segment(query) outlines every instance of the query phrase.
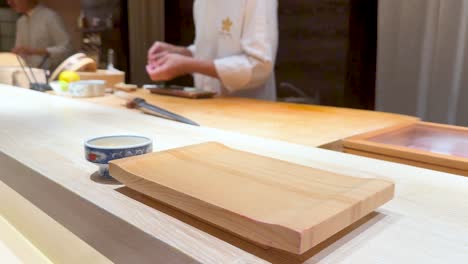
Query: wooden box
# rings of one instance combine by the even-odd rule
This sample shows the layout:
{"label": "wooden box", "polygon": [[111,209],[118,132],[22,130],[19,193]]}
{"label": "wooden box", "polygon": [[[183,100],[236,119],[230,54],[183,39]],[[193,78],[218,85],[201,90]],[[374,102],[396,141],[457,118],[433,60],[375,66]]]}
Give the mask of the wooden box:
{"label": "wooden box", "polygon": [[344,140],[343,144],[344,148],[344,152],[384,160],[401,163],[424,168],[445,172],[466,176],[468,176],[468,128],[446,125],[422,122],[417,122],[393,127],[375,131],[352,137]]}
{"label": "wooden box", "polygon": [[115,88],[116,85],[120,83],[125,83],[125,72],[119,71],[114,71],[104,70],[100,69],[95,72],[78,72],[79,75],[81,80],[102,80],[106,81],[106,87],[111,88]]}

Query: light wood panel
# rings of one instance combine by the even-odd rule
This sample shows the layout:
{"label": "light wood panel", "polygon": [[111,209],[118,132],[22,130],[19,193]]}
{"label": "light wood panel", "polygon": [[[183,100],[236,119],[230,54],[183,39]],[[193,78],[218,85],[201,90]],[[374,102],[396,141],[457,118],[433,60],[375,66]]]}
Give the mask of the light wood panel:
{"label": "light wood panel", "polygon": [[[468,178],[340,153],[204,127],[194,127],[132,112],[0,85],[0,179],[30,202],[112,261],[123,263],[154,263],[156,259],[161,263],[269,263],[281,264],[318,263],[463,263],[467,258],[468,229]],[[352,177],[386,179],[396,183],[395,198],[361,221],[300,256],[293,255],[274,249],[265,249],[205,224],[114,183],[98,181],[94,175],[98,169],[83,158],[83,142],[92,136],[125,133],[148,135],[155,142],[154,151],[161,151],[209,141],[216,141],[232,148],[323,170],[333,173],[347,172]]]}
{"label": "light wood panel", "polygon": [[[11,199],[4,199],[15,203],[2,203],[0,210],[10,222],[44,252],[53,261],[59,263],[133,263],[154,263],[154,258],[164,263],[185,264],[198,263],[192,258],[160,241],[149,236],[144,232],[111,213],[104,210],[94,204],[94,200],[84,199],[74,191],[68,190],[59,184],[0,152],[0,163],[2,168],[0,179],[2,186],[8,186],[12,191],[5,191],[3,187],[1,194]],[[70,181],[79,181],[75,174],[68,170],[66,174],[62,172]],[[106,184],[91,176],[95,174],[94,172],[86,177],[88,181]],[[83,192],[93,187],[89,186],[81,186]],[[23,202],[18,202],[18,194],[24,197]],[[96,195],[100,194],[99,190],[94,190]],[[112,197],[112,193],[102,194]],[[122,213],[127,210],[121,208]]]}
{"label": "light wood panel", "polygon": [[346,139],[343,143],[346,152],[355,151],[368,153],[365,156],[381,157],[386,160],[391,159],[394,161],[407,161],[401,163],[410,164],[414,164],[418,166],[448,172],[464,175],[468,174],[468,128],[446,125],[421,122],[410,124],[374,131]]}
{"label": "light wood panel", "polygon": [[[25,238],[30,245],[24,245],[16,244],[15,251],[16,255],[26,263],[64,263],[77,264],[81,263],[108,264],[113,263],[78,237],[62,226],[55,220],[39,209],[32,203],[23,197],[3,182],[0,180],[0,200],[9,202],[0,203],[0,221],[2,216]],[[8,168],[3,167],[3,173],[9,173]],[[5,238],[2,234],[1,238]],[[22,176],[18,173],[17,176]]]}
{"label": "light wood panel", "polygon": [[110,174],[125,185],[210,223],[260,244],[277,248],[296,254],[302,254],[371,212],[392,198],[395,186],[391,182],[373,179],[361,179],[301,166],[228,148],[218,143],[212,142],[110,162]]}
{"label": "light wood panel", "polygon": [[[140,90],[131,95],[141,97],[151,103],[189,118],[204,126],[289,142],[314,147],[325,145],[359,134],[409,122],[415,122],[419,119],[412,117],[378,112],[310,105],[305,105],[269,102],[242,98],[220,98],[201,100],[193,100],[166,96],[154,95],[144,90]],[[87,99],[85,101],[118,108],[124,108],[125,101],[113,95],[104,97]]]}
{"label": "light wood panel", "polygon": [[450,167],[438,166],[433,164],[404,159],[402,158],[395,157],[377,154],[371,152],[361,151],[349,148],[344,148],[342,152],[357,155],[370,158],[382,160],[392,162],[404,164],[417,167],[422,168],[438,171],[459,175],[468,176],[468,171],[455,169]]}
{"label": "light wood panel", "polygon": [[19,263],[17,264],[24,263],[51,264],[50,260],[45,256],[35,247],[17,230],[7,221],[0,215],[0,263],[6,263],[10,264]]}

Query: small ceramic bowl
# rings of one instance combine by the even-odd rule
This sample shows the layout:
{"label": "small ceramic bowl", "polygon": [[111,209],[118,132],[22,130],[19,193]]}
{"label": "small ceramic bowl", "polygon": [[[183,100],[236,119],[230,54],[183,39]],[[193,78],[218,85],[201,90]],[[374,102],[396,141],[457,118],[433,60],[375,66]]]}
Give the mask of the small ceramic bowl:
{"label": "small ceramic bowl", "polygon": [[72,96],[77,97],[97,97],[104,96],[105,94],[106,82],[102,80],[84,80],[86,81],[81,81],[73,82],[69,84],[69,92]]}
{"label": "small ceramic bowl", "polygon": [[85,143],[85,156],[87,160],[99,166],[99,173],[103,178],[112,179],[109,173],[108,165],[109,161],[133,156],[146,154],[152,152],[152,140],[146,137],[129,135],[117,135],[115,136],[100,137],[87,140]]}
{"label": "small ceramic bowl", "polygon": [[61,95],[63,96],[68,95],[68,85],[65,85],[61,83],[58,81],[52,81],[54,82],[50,82],[49,84],[53,90],[56,95]]}

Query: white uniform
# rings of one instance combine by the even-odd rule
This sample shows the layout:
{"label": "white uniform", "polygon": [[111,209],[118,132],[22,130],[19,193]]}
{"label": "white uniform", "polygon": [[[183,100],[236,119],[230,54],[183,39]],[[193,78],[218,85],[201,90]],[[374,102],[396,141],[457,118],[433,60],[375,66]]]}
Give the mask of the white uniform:
{"label": "white uniform", "polygon": [[238,96],[269,100],[276,100],[276,90],[274,76],[274,68],[278,43],[278,29],[277,12],[278,4],[277,0],[194,0],[194,16],[196,32],[195,44],[189,47],[195,58],[213,60],[220,80],[195,73],[195,86],[208,90],[215,91],[223,95]]}
{"label": "white uniform", "polygon": [[[23,46],[33,48],[44,48],[49,52],[50,56],[49,61],[44,65],[47,67],[54,67],[61,63],[71,52],[71,41],[69,36],[60,17],[52,10],[41,5],[37,5],[34,9],[19,18],[17,22],[16,39],[16,47]],[[29,56],[24,59],[33,67],[38,67],[43,60],[43,56]]]}

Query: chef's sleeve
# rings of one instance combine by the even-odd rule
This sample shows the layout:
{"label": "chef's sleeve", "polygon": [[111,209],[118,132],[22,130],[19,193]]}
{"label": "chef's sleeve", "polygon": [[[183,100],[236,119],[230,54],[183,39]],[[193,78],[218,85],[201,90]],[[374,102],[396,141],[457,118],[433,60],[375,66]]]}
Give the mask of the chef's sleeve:
{"label": "chef's sleeve", "polygon": [[193,44],[187,47],[187,49],[191,52],[192,56],[195,56],[196,48],[195,44]]}
{"label": "chef's sleeve", "polygon": [[247,0],[247,6],[244,18],[244,22],[241,39],[241,45],[242,53],[237,55],[216,59],[214,63],[219,77],[224,86],[231,92],[255,88],[265,83],[269,78],[273,72],[278,43],[278,25],[277,12],[278,4],[277,0]]}

